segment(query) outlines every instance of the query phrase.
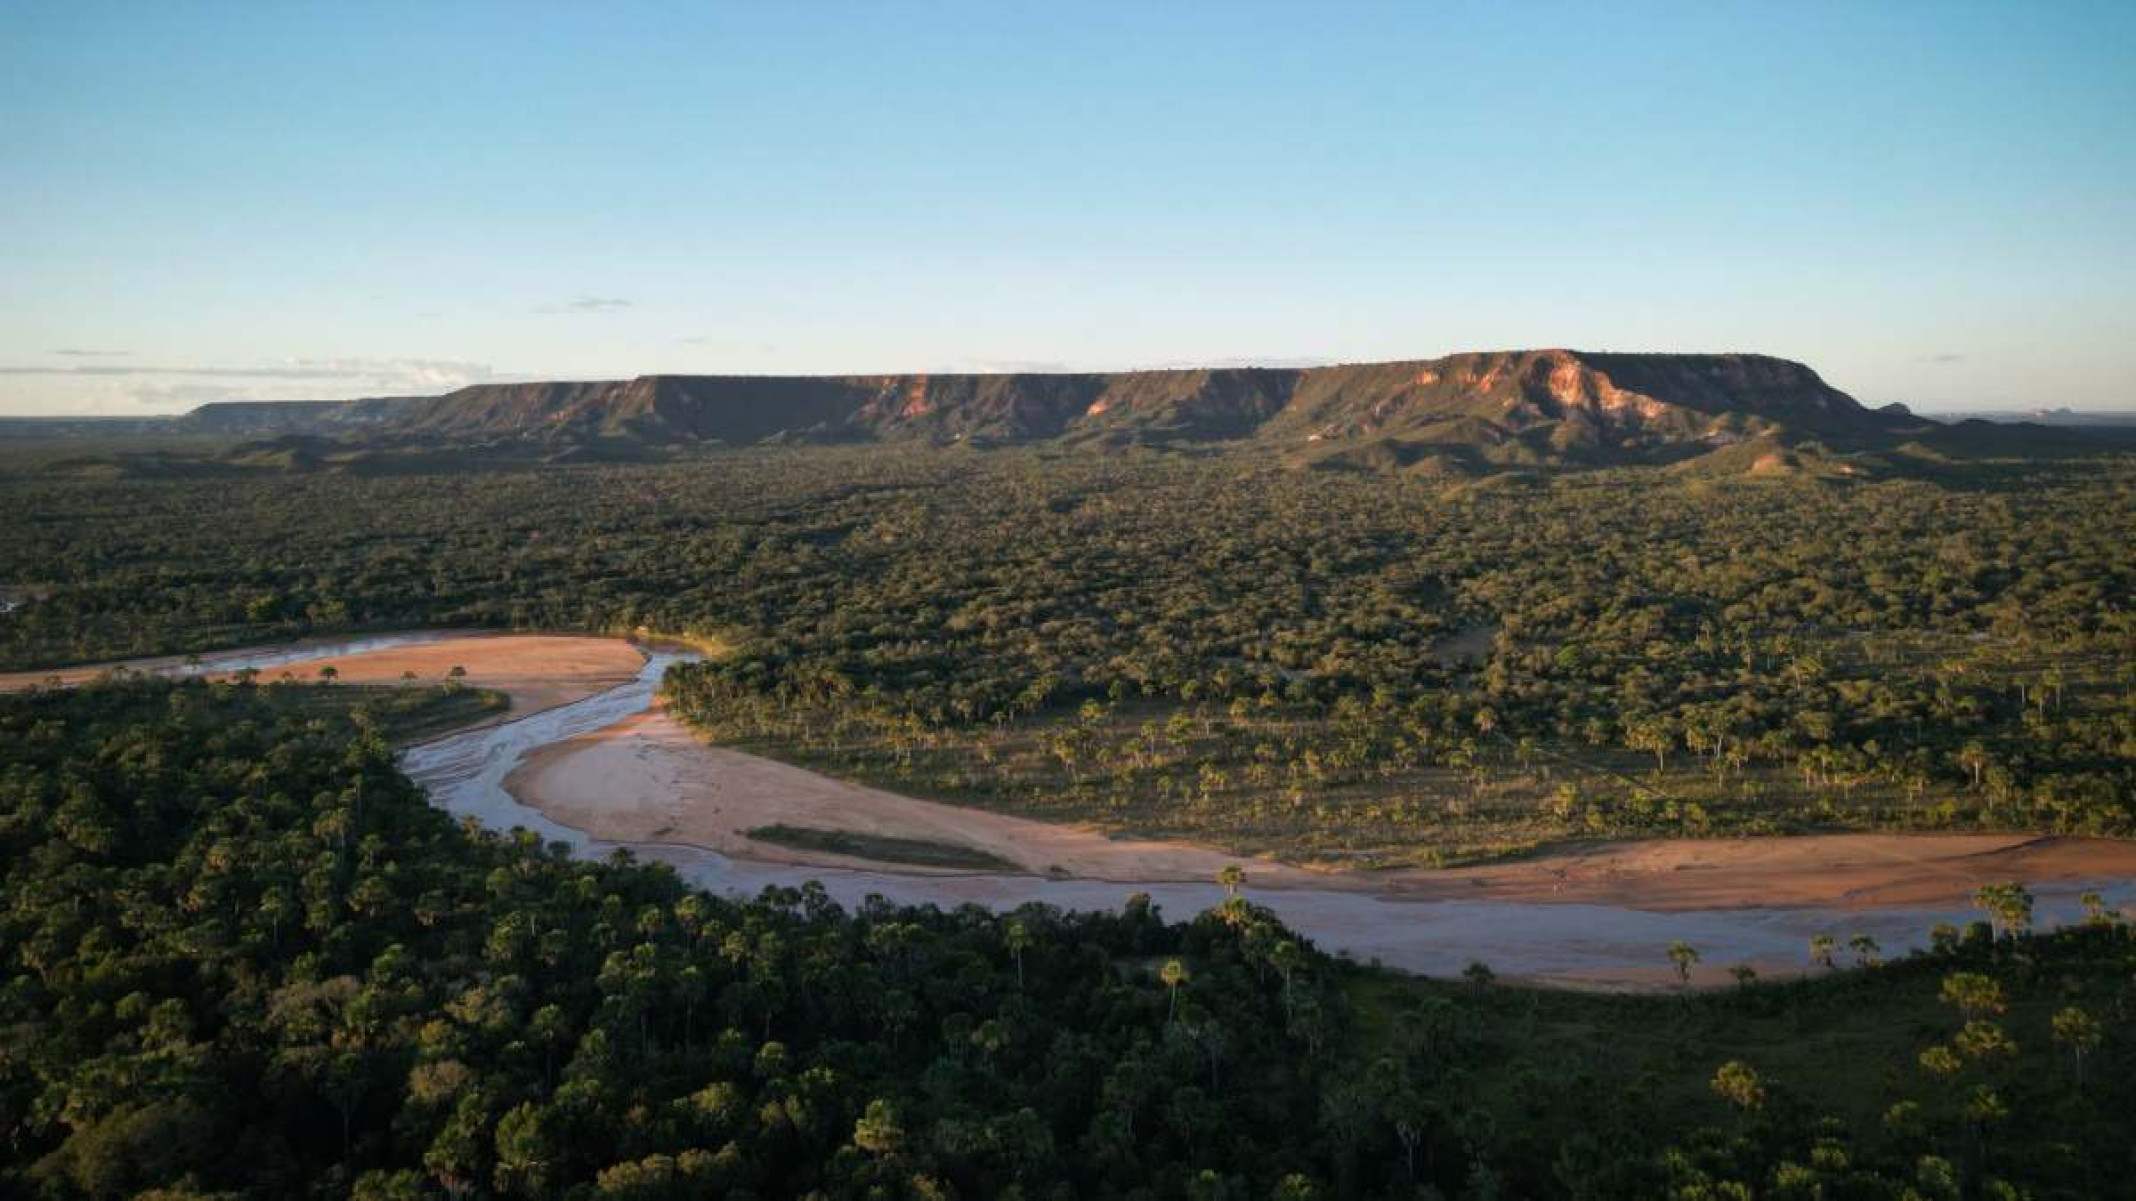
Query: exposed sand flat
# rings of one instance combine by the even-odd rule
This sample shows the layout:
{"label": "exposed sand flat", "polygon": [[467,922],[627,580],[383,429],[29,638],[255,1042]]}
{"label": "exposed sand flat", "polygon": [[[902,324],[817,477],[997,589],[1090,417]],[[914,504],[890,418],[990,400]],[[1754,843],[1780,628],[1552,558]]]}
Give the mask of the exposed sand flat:
{"label": "exposed sand flat", "polygon": [[631,680],[646,660],[643,653],[624,640],[591,636],[502,634],[465,636],[373,651],[342,657],[319,657],[264,670],[262,679],[278,678],[285,670],[301,680],[316,680],[321,667],[332,665],[343,683],[389,684],[402,682],[405,672],[414,672],[419,682],[436,684],[446,681],[453,666],[465,667],[464,684],[503,691],[512,701],[512,718],[575,701]]}
{"label": "exposed sand flat", "polygon": [[[2136,876],[2136,841],[1981,834],[1875,834],[1608,843],[1506,863],[1459,869],[1374,872],[1320,871],[1238,856],[1205,846],[1163,841],[1114,839],[1095,829],[1057,825],[902,796],[825,777],[807,770],[703,742],[657,708],[579,738],[535,750],[504,782],[519,801],[596,838],[611,841],[685,844],[762,862],[884,869],[879,862],[752,841],[745,830],[778,823],[958,844],[988,851],[1033,872],[1121,882],[1207,881],[1227,862],[1247,865],[1253,887],[1369,891],[1394,899],[1584,903],[1663,911],[1772,907],[1882,908],[1965,907],[1979,884],[2014,879],[2042,885]],[[888,865],[896,873],[935,874],[924,868]]]}
{"label": "exposed sand flat", "polygon": [[1386,884],[1397,894],[1436,899],[1559,901],[1622,905],[1655,910],[1699,910],[1754,907],[1820,907],[1850,909],[1965,906],[1981,884],[2018,880],[2031,884],[2076,884],[2136,875],[2136,842],[2078,837],[1991,834],[1869,833],[1779,837],[1608,843],[1554,852],[1515,862],[1433,872],[1407,870],[1388,874]]}
{"label": "exposed sand flat", "polygon": [[[501,691],[510,696],[512,718],[575,701],[633,679],[646,659],[643,653],[624,639],[588,636],[484,633],[476,634],[425,634],[310,645],[299,643],[203,657],[199,675],[225,679],[246,663],[260,663],[259,679],[272,682],[286,674],[298,680],[317,682],[320,668],[331,665],[342,683],[399,684],[407,672],[414,672],[419,683],[445,683],[453,666],[465,667],[464,684]],[[184,657],[162,657],[47,671],[0,674],[0,690],[24,689],[58,679],[63,685],[81,684],[117,667],[150,674],[186,674]]]}
{"label": "exposed sand flat", "polygon": [[[875,868],[885,866],[870,860],[766,843],[746,837],[745,830],[779,823],[957,844],[990,852],[1033,873],[1063,872],[1081,878],[1124,881],[1209,880],[1225,863],[1249,863],[1256,884],[1325,882],[1316,873],[1248,859],[1189,843],[1115,839],[1087,827],[1059,825],[896,795],[735,750],[708,745],[658,707],[585,736],[536,749],[506,778],[505,786],[521,803],[604,841],[683,843],[761,862]],[[895,864],[895,871],[917,874],[956,874],[948,870]]]}

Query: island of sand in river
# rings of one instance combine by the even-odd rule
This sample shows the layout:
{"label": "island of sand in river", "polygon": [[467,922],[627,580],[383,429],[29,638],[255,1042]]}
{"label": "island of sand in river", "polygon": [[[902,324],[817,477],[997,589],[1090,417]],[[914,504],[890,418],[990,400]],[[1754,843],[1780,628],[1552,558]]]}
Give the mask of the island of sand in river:
{"label": "island of sand in river", "polygon": [[528,807],[604,841],[684,844],[758,861],[939,875],[952,872],[775,845],[749,837],[749,829],[779,824],[962,845],[998,856],[1032,873],[1126,883],[1209,881],[1226,864],[1244,863],[1256,888],[1354,889],[1407,898],[1593,903],[1659,910],[1813,906],[1837,907],[1964,906],[1980,885],[2016,879],[2038,884],[2079,882],[2136,875],[2136,843],[2105,839],[1997,834],[1856,834],[1601,843],[1507,862],[1452,869],[1320,870],[1247,857],[1187,842],[1118,838],[1091,827],[1061,825],[898,795],[706,742],[657,706],[610,727],[531,752],[505,780],[505,789]]}

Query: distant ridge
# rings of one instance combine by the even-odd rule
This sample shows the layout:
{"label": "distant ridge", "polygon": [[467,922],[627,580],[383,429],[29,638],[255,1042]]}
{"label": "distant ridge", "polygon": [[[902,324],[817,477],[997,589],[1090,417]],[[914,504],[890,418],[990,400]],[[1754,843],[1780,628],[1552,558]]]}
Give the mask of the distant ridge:
{"label": "distant ridge", "polygon": [[1083,445],[1251,441],[1279,449],[1304,465],[1389,467],[1421,463],[1539,465],[1670,459],[1756,439],[1853,441],[1922,425],[1904,409],[1870,410],[1799,363],[1755,354],[1627,354],[1550,350],[1463,353],[1430,360],[1299,368],[1237,367],[1092,373],[916,374],[828,376],[644,376],[629,380],[475,385],[441,396],[329,402],[248,402],[204,405],[181,420],[194,432],[242,435],[381,435],[462,441],[531,440],[548,443],[747,444],[788,441],[1059,442]]}

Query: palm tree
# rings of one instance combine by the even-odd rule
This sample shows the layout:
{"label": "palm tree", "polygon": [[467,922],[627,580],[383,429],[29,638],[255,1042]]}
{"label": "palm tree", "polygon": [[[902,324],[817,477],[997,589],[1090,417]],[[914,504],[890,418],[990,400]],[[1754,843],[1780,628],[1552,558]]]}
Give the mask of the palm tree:
{"label": "palm tree", "polygon": [[2081,894],[2079,899],[2085,911],[2085,924],[2093,926],[2104,926],[2114,924],[2114,914],[2107,906],[2101,894],[2096,891],[2086,891]]}
{"label": "palm tree", "polygon": [[1941,999],[1957,1008],[1968,1021],[2003,1012],[2007,1005],[2001,985],[1993,978],[1982,973],[1968,972],[1953,972],[1943,979],[1940,990]]}
{"label": "palm tree", "polygon": [[1761,1108],[1767,1095],[1756,1070],[1744,1062],[1733,1060],[1721,1065],[1710,1083],[1711,1090],[1747,1113]]}
{"label": "palm tree", "polygon": [[1671,942],[1667,953],[1678,974],[1682,984],[1688,985],[1691,970],[1700,960],[1700,953],[1689,944],[1681,940]]}
{"label": "palm tree", "polygon": [[1236,897],[1245,881],[1245,873],[1239,865],[1232,863],[1221,868],[1217,875],[1217,882],[1225,889],[1227,896]]}
{"label": "palm tree", "polygon": [[854,1146],[873,1155],[886,1155],[895,1153],[903,1144],[905,1132],[891,1104],[884,1099],[875,1099],[869,1103],[862,1117],[856,1121],[852,1141]]}
{"label": "palm tree", "polygon": [[1179,987],[1189,978],[1187,970],[1182,962],[1176,958],[1167,960],[1160,971],[1160,978],[1168,990],[1170,998],[1168,1021],[1176,1020],[1176,1012]]}
{"label": "palm tree", "polygon": [[2001,934],[2009,936],[2019,935],[2029,930],[2032,921],[2034,898],[2020,881],[1999,884],[1984,885],[1975,893],[1974,906],[1988,912]]}
{"label": "palm tree", "polygon": [[1032,939],[1028,929],[1021,919],[1013,919],[1006,924],[1005,941],[1015,961],[1019,991],[1024,988],[1023,951],[1031,945]]}
{"label": "palm tree", "polygon": [[2070,1049],[2073,1056],[2078,1088],[2083,1086],[2085,1056],[2103,1042],[2103,1029],[2099,1021],[2083,1009],[2072,1006],[2059,1011],[2052,1019],[2053,1038],[2058,1043]]}
{"label": "palm tree", "polygon": [[1855,954],[1858,966],[1868,967],[1877,964],[1880,953],[1880,945],[1873,937],[1865,933],[1858,933],[1849,939],[1848,948]]}
{"label": "palm tree", "polygon": [[1830,933],[1817,933],[1810,940],[1810,957],[1812,962],[1829,969],[1834,967],[1834,952],[1837,940]]}
{"label": "palm tree", "polygon": [[1964,745],[1956,756],[1957,762],[1970,774],[1972,787],[1977,791],[1981,786],[1983,772],[1990,761],[1990,757],[1985,747],[1978,741],[1971,741]]}
{"label": "palm tree", "polygon": [[1303,954],[1294,941],[1286,939],[1280,942],[1271,950],[1270,960],[1279,972],[1283,985],[1283,997],[1287,1018],[1292,1010],[1292,981],[1294,973],[1303,962]]}

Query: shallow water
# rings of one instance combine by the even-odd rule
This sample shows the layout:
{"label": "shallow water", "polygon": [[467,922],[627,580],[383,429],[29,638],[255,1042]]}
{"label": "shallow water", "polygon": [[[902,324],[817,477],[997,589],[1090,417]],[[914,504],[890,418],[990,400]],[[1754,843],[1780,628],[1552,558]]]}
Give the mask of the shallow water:
{"label": "shallow water", "polygon": [[250,668],[267,675],[272,668],[305,661],[345,657],[363,653],[469,636],[469,632],[444,630],[305,640],[265,649],[243,649],[202,654],[196,663],[174,662],[125,665],[141,675],[184,677],[232,673]]}
{"label": "shallow water", "polygon": [[[1768,971],[1799,968],[1813,934],[1871,935],[1889,956],[1926,944],[1929,930],[1940,921],[1962,926],[1980,915],[1967,908],[1759,908],[1664,912],[1596,904],[1394,899],[1352,891],[1249,888],[1250,898],[1328,951],[1432,975],[1452,975],[1478,959],[1504,975],[1557,980],[1635,979],[1670,970],[1665,950],[1675,939],[1691,943],[1710,965],[1754,964]],[[501,831],[520,826],[593,858],[626,846],[643,860],[668,863],[694,885],[744,898],[771,886],[795,887],[814,879],[848,908],[873,895],[904,904],[979,904],[999,911],[1035,901],[1068,909],[1116,909],[1132,893],[1144,892],[1177,919],[1220,903],[1223,893],[1214,883],[1127,883],[986,874],[939,876],[759,863],[732,859],[711,850],[670,844],[620,844],[592,838],[519,803],[503,787],[504,778],[534,749],[606,727],[645,709],[668,665],[697,658],[694,653],[654,650],[636,680],[576,703],[410,748],[401,755],[402,768],[444,809]],[[2045,927],[2077,918],[2082,885],[2038,889],[2038,921]],[[2099,884],[2110,905],[2136,901],[2136,880]]]}

